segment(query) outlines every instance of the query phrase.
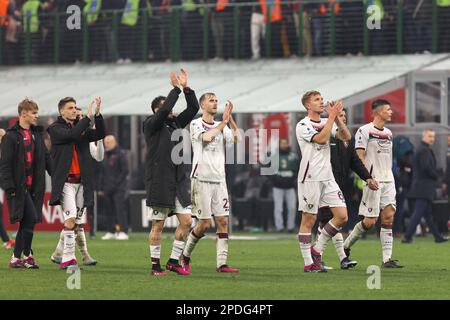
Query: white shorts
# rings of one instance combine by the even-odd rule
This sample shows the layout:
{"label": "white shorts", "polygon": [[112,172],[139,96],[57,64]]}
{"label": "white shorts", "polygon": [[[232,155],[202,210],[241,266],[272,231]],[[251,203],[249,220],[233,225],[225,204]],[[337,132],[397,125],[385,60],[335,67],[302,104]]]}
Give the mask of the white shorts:
{"label": "white shorts", "polygon": [[346,207],[345,199],[340,189],[335,180],[328,180],[326,181],[314,181],[298,182],[298,189],[299,211],[306,213],[317,214],[319,208],[326,207]]}
{"label": "white shorts", "polygon": [[61,205],[63,213],[64,221],[66,221],[69,219],[74,218],[76,224],[84,224],[87,222],[86,213],[86,208],[84,208],[84,199],[83,194],[84,190],[81,184],[66,183],[64,185],[63,190],[61,196]]}
{"label": "white shorts", "polygon": [[217,183],[203,182],[196,179],[192,179],[191,185],[192,207],[193,215],[199,219],[210,219],[212,215],[217,216],[229,216],[229,200],[226,182]]}
{"label": "white shorts", "polygon": [[379,190],[370,190],[367,185],[363,187],[363,193],[359,209],[359,215],[367,217],[378,217],[381,210],[382,210],[389,205],[393,205],[394,211],[396,208],[396,191],[394,182],[379,182]]}
{"label": "white shorts", "polygon": [[191,215],[192,213],[192,208],[191,206],[183,207],[179,201],[177,197],[175,200],[175,209],[166,208],[154,206],[152,207],[148,207],[152,215],[152,220],[164,220],[169,216],[171,216],[175,214],[187,214]]}

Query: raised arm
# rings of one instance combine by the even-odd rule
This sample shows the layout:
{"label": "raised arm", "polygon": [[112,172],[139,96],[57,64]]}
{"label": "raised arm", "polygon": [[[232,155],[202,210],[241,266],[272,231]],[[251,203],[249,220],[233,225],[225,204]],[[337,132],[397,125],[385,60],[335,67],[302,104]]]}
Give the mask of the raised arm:
{"label": "raised arm", "polygon": [[[338,128],[338,130],[336,134],[336,138],[343,141],[350,141],[352,136],[345,124],[339,116],[337,116],[335,120],[335,122]],[[337,107],[340,108],[339,104],[340,105],[342,105],[342,110],[343,108],[343,104],[342,100],[340,100],[335,103],[339,106]]]}
{"label": "raised arm", "polygon": [[177,116],[176,120],[179,127],[182,128],[186,127],[194,118],[198,112],[199,108],[199,104],[196,96],[194,90],[188,87],[187,80],[187,73],[185,69],[181,69],[180,77],[179,75],[178,79],[180,84],[183,88],[183,90],[187,104],[187,108]]}
{"label": "raised arm", "polygon": [[169,93],[167,97],[164,101],[163,105],[155,114],[155,115],[145,122],[144,127],[144,131],[150,135],[157,131],[162,127],[170,112],[171,112],[175,105],[181,92],[176,74],[172,72],[171,75],[171,83],[174,87]]}
{"label": "raised arm", "polygon": [[209,142],[213,141],[218,134],[225,128],[229,122],[231,117],[231,111],[232,107],[228,104],[227,104],[223,115],[221,123],[216,127],[202,134],[202,141],[209,143]]}
{"label": "raised arm", "polygon": [[[233,135],[234,143],[240,142],[242,139],[241,134],[240,136],[240,131],[230,111],[230,122],[229,122]],[[232,111],[234,107],[231,101],[229,100],[226,102],[231,105],[231,111]]]}
{"label": "raised arm", "polygon": [[317,143],[323,145],[327,143],[329,141],[332,129],[336,119],[338,115],[342,110],[343,109],[343,105],[339,104],[335,104],[334,102],[330,102],[328,108],[328,118],[323,129],[318,133],[313,136],[312,141],[312,142]]}
{"label": "raised arm", "polygon": [[91,106],[95,103],[96,105],[94,121],[95,121],[95,129],[88,129],[86,133],[87,136],[89,140],[89,142],[94,142],[103,139],[105,136],[105,130],[104,121],[102,116],[100,112],[101,106],[101,98],[97,96],[93,102],[92,101],[90,107],[88,110],[88,114],[87,116],[92,119],[92,108]]}

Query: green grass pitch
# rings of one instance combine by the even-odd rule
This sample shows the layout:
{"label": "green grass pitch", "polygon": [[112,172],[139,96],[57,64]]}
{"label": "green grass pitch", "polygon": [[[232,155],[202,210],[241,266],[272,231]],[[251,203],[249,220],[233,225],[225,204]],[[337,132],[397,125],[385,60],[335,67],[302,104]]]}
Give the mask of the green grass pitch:
{"label": "green grass pitch", "polygon": [[[334,269],[325,274],[304,273],[296,235],[283,235],[277,239],[255,240],[230,240],[229,253],[229,264],[242,270],[240,274],[220,274],[215,271],[215,240],[206,238],[200,242],[192,256],[191,276],[185,277],[171,273],[165,277],[153,277],[149,275],[150,262],[146,234],[140,233],[131,234],[129,241],[102,241],[100,232],[95,240],[88,240],[89,250],[92,256],[99,261],[98,266],[82,268],[80,281],[81,289],[69,290],[66,284],[69,275],[48,259],[55,248],[59,233],[37,232],[33,244],[36,259],[40,266],[40,270],[14,270],[7,268],[11,252],[0,251],[0,299],[150,299],[154,300],[225,299],[239,300],[254,299],[295,299],[450,299],[450,243],[435,244],[430,237],[415,239],[414,244],[403,244],[396,238],[394,245],[394,258],[404,265],[404,269],[381,269],[381,289],[368,290],[367,285],[368,275],[367,268],[371,265],[381,265],[381,248],[379,240],[373,236],[358,242],[352,250],[352,258],[359,261],[359,265],[354,270],[340,270],[334,246],[330,242],[323,258]],[[171,250],[172,233],[166,233],[162,249],[162,262],[166,262]]]}

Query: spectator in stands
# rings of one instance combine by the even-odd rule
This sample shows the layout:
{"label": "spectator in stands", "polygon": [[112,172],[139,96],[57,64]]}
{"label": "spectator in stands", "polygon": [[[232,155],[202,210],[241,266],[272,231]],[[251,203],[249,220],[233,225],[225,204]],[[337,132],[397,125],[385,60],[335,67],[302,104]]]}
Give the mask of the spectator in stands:
{"label": "spectator in stands", "polygon": [[209,9],[211,14],[210,13],[211,21],[211,28],[214,39],[215,53],[215,58],[220,60],[232,58],[233,54],[234,43],[233,38],[233,8],[229,4],[234,2],[234,0],[207,0],[211,3],[216,5]]}
{"label": "spectator in stands", "polygon": [[276,231],[280,232],[284,231],[283,212],[283,205],[286,204],[287,212],[287,229],[289,233],[294,232],[296,228],[295,221],[297,210],[297,196],[296,192],[297,178],[299,166],[299,159],[296,153],[292,152],[288,140],[284,138],[280,139],[279,152],[279,169],[276,175],[271,176],[273,188],[274,214],[274,219]]}
{"label": "spectator in stands", "polygon": [[[303,53],[306,57],[310,57],[313,52],[312,40],[311,29],[310,17],[306,8],[302,5],[302,29],[303,43],[302,42],[303,49]],[[294,5],[294,10],[293,14],[294,16],[295,30],[297,38],[299,37],[299,22],[300,24],[298,13],[301,7],[299,2],[295,0]]]}
{"label": "spectator in stands", "polygon": [[404,6],[404,14],[405,40],[405,52],[410,53],[416,53],[431,52],[432,28],[432,1],[418,0],[409,0],[403,2]]}
{"label": "spectator in stands", "polygon": [[314,48],[313,52],[315,56],[323,56],[323,32],[324,34],[323,26],[325,18],[326,10],[326,5],[324,4],[312,3],[308,3],[304,6],[307,11],[311,19],[311,28],[312,32],[313,48]]}
{"label": "spectator in stands", "polygon": [[88,29],[89,43],[88,47],[89,51],[89,62],[110,62],[114,60],[112,55],[113,51],[112,41],[113,37],[112,27],[114,22],[113,19],[116,18],[117,23],[120,23],[121,15],[120,10],[124,9],[126,0],[110,0],[106,1],[92,0],[85,0],[86,3],[83,6],[83,11],[86,15],[86,21]]}
{"label": "spectator in stands", "polygon": [[151,8],[151,13],[149,19],[149,53],[148,60],[165,60],[169,59],[169,41],[170,37],[169,32],[171,29],[171,15],[173,11],[170,5],[171,0],[146,0],[148,8]]}
{"label": "spectator in stands", "polygon": [[48,63],[53,62],[53,50],[52,50],[54,42],[54,23],[55,15],[57,12],[56,0],[45,0],[42,4],[42,17],[40,18],[41,22],[41,27],[42,39],[39,56],[41,57],[39,62]]}
{"label": "spectator in stands", "polygon": [[[240,36],[239,43],[239,57],[242,59],[247,59],[251,58],[252,53],[251,52],[251,21],[253,6],[246,4],[248,5],[240,6],[238,7],[239,19],[239,32]],[[235,0],[236,3],[248,3],[248,0]]]}
{"label": "spectator in stands", "polygon": [[24,44],[28,36],[30,43],[30,51],[26,53],[26,58],[29,53],[29,58],[31,63],[36,63],[40,62],[40,56],[42,41],[42,35],[41,22],[43,10],[43,4],[38,0],[27,0],[22,6],[21,10],[22,14],[22,18],[23,28],[25,35]]}
{"label": "spectator in stands", "polygon": [[[3,43],[5,42],[7,28],[8,28],[10,12],[9,11],[10,6],[9,5],[9,0],[0,0],[0,33],[1,39],[0,37],[0,42]],[[2,46],[0,49],[0,56],[4,57],[4,49]]]}
{"label": "spectator in stands", "polygon": [[181,56],[183,60],[192,60],[199,59],[202,55],[202,42],[201,40],[203,35],[202,22],[203,20],[200,14],[196,5],[199,4],[199,0],[173,0],[172,5],[176,6],[180,5],[182,6],[181,17]]}
{"label": "spectator in stands", "polygon": [[432,219],[432,207],[436,189],[438,182],[438,176],[436,159],[433,151],[431,148],[435,141],[435,131],[432,129],[427,129],[423,131],[422,140],[416,151],[413,162],[413,179],[409,197],[415,199],[415,209],[405,233],[402,243],[411,243],[413,235],[422,217],[424,217],[432,234],[433,234],[436,243],[448,241],[448,238],[444,238],[439,232]]}
{"label": "spectator in stands", "polygon": [[0,18],[0,25],[2,38],[0,39],[4,45],[2,46],[3,52],[1,52],[3,59],[3,64],[10,65],[18,64],[19,50],[19,41],[21,29],[21,14],[18,10],[18,6],[15,0],[0,0],[0,17],[5,17],[2,19]]}
{"label": "spectator in stands", "polygon": [[448,24],[450,20],[450,0],[437,0],[438,12],[438,26],[439,52],[450,52],[450,33],[448,29]]}
{"label": "spectator in stands", "polygon": [[121,10],[123,10],[120,15],[119,40],[119,58],[118,63],[129,63],[135,60],[142,60],[142,50],[139,50],[141,41],[142,27],[140,27],[142,15],[147,7],[146,0],[126,0]]}
{"label": "spectator in stands", "polygon": [[56,2],[58,12],[61,13],[60,20],[60,30],[59,28],[61,38],[60,43],[61,43],[60,47],[61,49],[60,60],[62,63],[81,62],[83,59],[83,33],[82,28],[75,28],[70,30],[66,26],[66,22],[68,15],[66,14],[68,7],[73,6],[78,6],[83,12],[85,5],[85,0],[60,0]]}
{"label": "spectator in stands", "polygon": [[104,240],[114,239],[121,240],[128,240],[128,216],[127,207],[125,203],[125,196],[127,188],[128,164],[125,152],[120,149],[114,136],[109,135],[104,138],[105,155],[100,174],[98,190],[98,196],[103,197],[108,202],[109,224],[108,232],[101,238]]}
{"label": "spectator in stands", "polygon": [[294,17],[296,14],[296,10],[295,4],[293,0],[290,0],[282,5],[282,18],[283,16],[281,31],[281,40],[283,52],[283,57],[294,57],[298,55],[298,41],[297,33],[295,29],[296,27]]}
{"label": "spectator in stands", "polygon": [[251,23],[251,41],[252,59],[261,59],[261,41],[265,36],[265,19],[262,12],[261,5],[256,2],[252,8]]}
{"label": "spectator in stands", "polygon": [[340,11],[336,18],[336,54],[346,55],[347,54],[358,54],[363,52],[363,34],[364,20],[360,18],[363,16],[363,3],[360,1],[339,1]]}
{"label": "spectator in stands", "polygon": [[395,16],[397,8],[397,0],[365,0],[369,6],[375,5],[379,8],[370,17],[381,21],[380,22],[380,28],[369,28],[369,40],[370,44],[369,53],[373,55],[377,55],[393,53],[396,47],[395,44]]}

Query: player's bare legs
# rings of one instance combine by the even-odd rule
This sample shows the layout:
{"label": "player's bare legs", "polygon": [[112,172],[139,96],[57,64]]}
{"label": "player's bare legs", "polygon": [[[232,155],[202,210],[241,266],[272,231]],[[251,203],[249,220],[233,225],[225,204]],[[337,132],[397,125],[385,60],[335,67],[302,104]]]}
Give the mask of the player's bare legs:
{"label": "player's bare legs", "polygon": [[383,266],[390,267],[393,248],[393,234],[392,230],[393,224],[394,219],[395,209],[392,205],[387,205],[381,213],[381,220],[380,239],[382,247],[383,262]]}
{"label": "player's bare legs", "polygon": [[190,214],[184,214],[178,213],[177,217],[179,221],[179,224],[175,231],[175,237],[170,258],[166,265],[166,269],[177,273],[181,275],[187,275],[190,273],[184,269],[180,263],[181,258],[186,242],[187,237],[189,233],[190,227],[192,223],[192,219]]}
{"label": "player's bare legs", "polygon": [[63,229],[64,236],[64,242],[63,255],[61,265],[62,268],[66,268],[68,266],[72,265],[76,265],[77,263],[75,255],[75,228],[76,224],[75,222],[75,218],[68,218],[64,223],[64,231]]}
{"label": "player's bare legs", "polygon": [[181,260],[182,260],[182,264],[186,272],[190,273],[190,258],[193,251],[198,242],[204,235],[205,231],[209,229],[211,225],[211,217],[206,219],[198,219],[196,226],[192,229],[188,236]]}
{"label": "player's bare legs", "polygon": [[344,226],[348,219],[347,214],[347,207],[332,207],[330,209],[333,214],[333,218],[324,225],[315,245],[311,251],[317,255],[321,256],[329,240],[333,238],[341,229]]}
{"label": "player's bare legs", "polygon": [[[381,224],[380,236],[380,240],[382,245],[383,259],[383,265],[390,265],[392,261],[393,239],[392,229],[395,210],[392,205],[389,205],[383,209],[380,214]],[[344,243],[344,249],[348,252],[351,247],[363,234],[369,230],[376,224],[377,218],[373,217],[365,217],[362,221],[357,224],[349,236]],[[396,265],[396,267],[402,267],[397,265]]]}
{"label": "player's bare legs", "polygon": [[228,234],[229,216],[215,216],[216,230],[216,237],[217,269],[218,272],[227,272],[234,273],[239,272],[239,270],[232,268],[227,265],[228,247]]}
{"label": "player's bare legs", "polygon": [[311,246],[312,236],[311,232],[316,220],[316,214],[310,214],[312,213],[303,212],[301,218],[301,222],[299,230],[298,238],[300,246],[301,253],[304,260],[305,268],[307,268],[313,265],[313,261],[311,253]]}
{"label": "player's bare legs", "polygon": [[152,275],[162,276],[167,274],[162,270],[160,263],[161,248],[162,232],[164,224],[164,220],[152,220],[152,228],[149,235],[149,241],[150,253],[152,264]]}
{"label": "player's bare legs", "polygon": [[[85,265],[96,265],[97,261],[91,257],[88,251],[86,238],[84,228],[84,224],[76,224],[75,231],[76,242],[81,254]],[[64,247],[64,230],[61,230],[60,237],[57,246],[51,257],[51,261],[57,263],[61,263]]]}

